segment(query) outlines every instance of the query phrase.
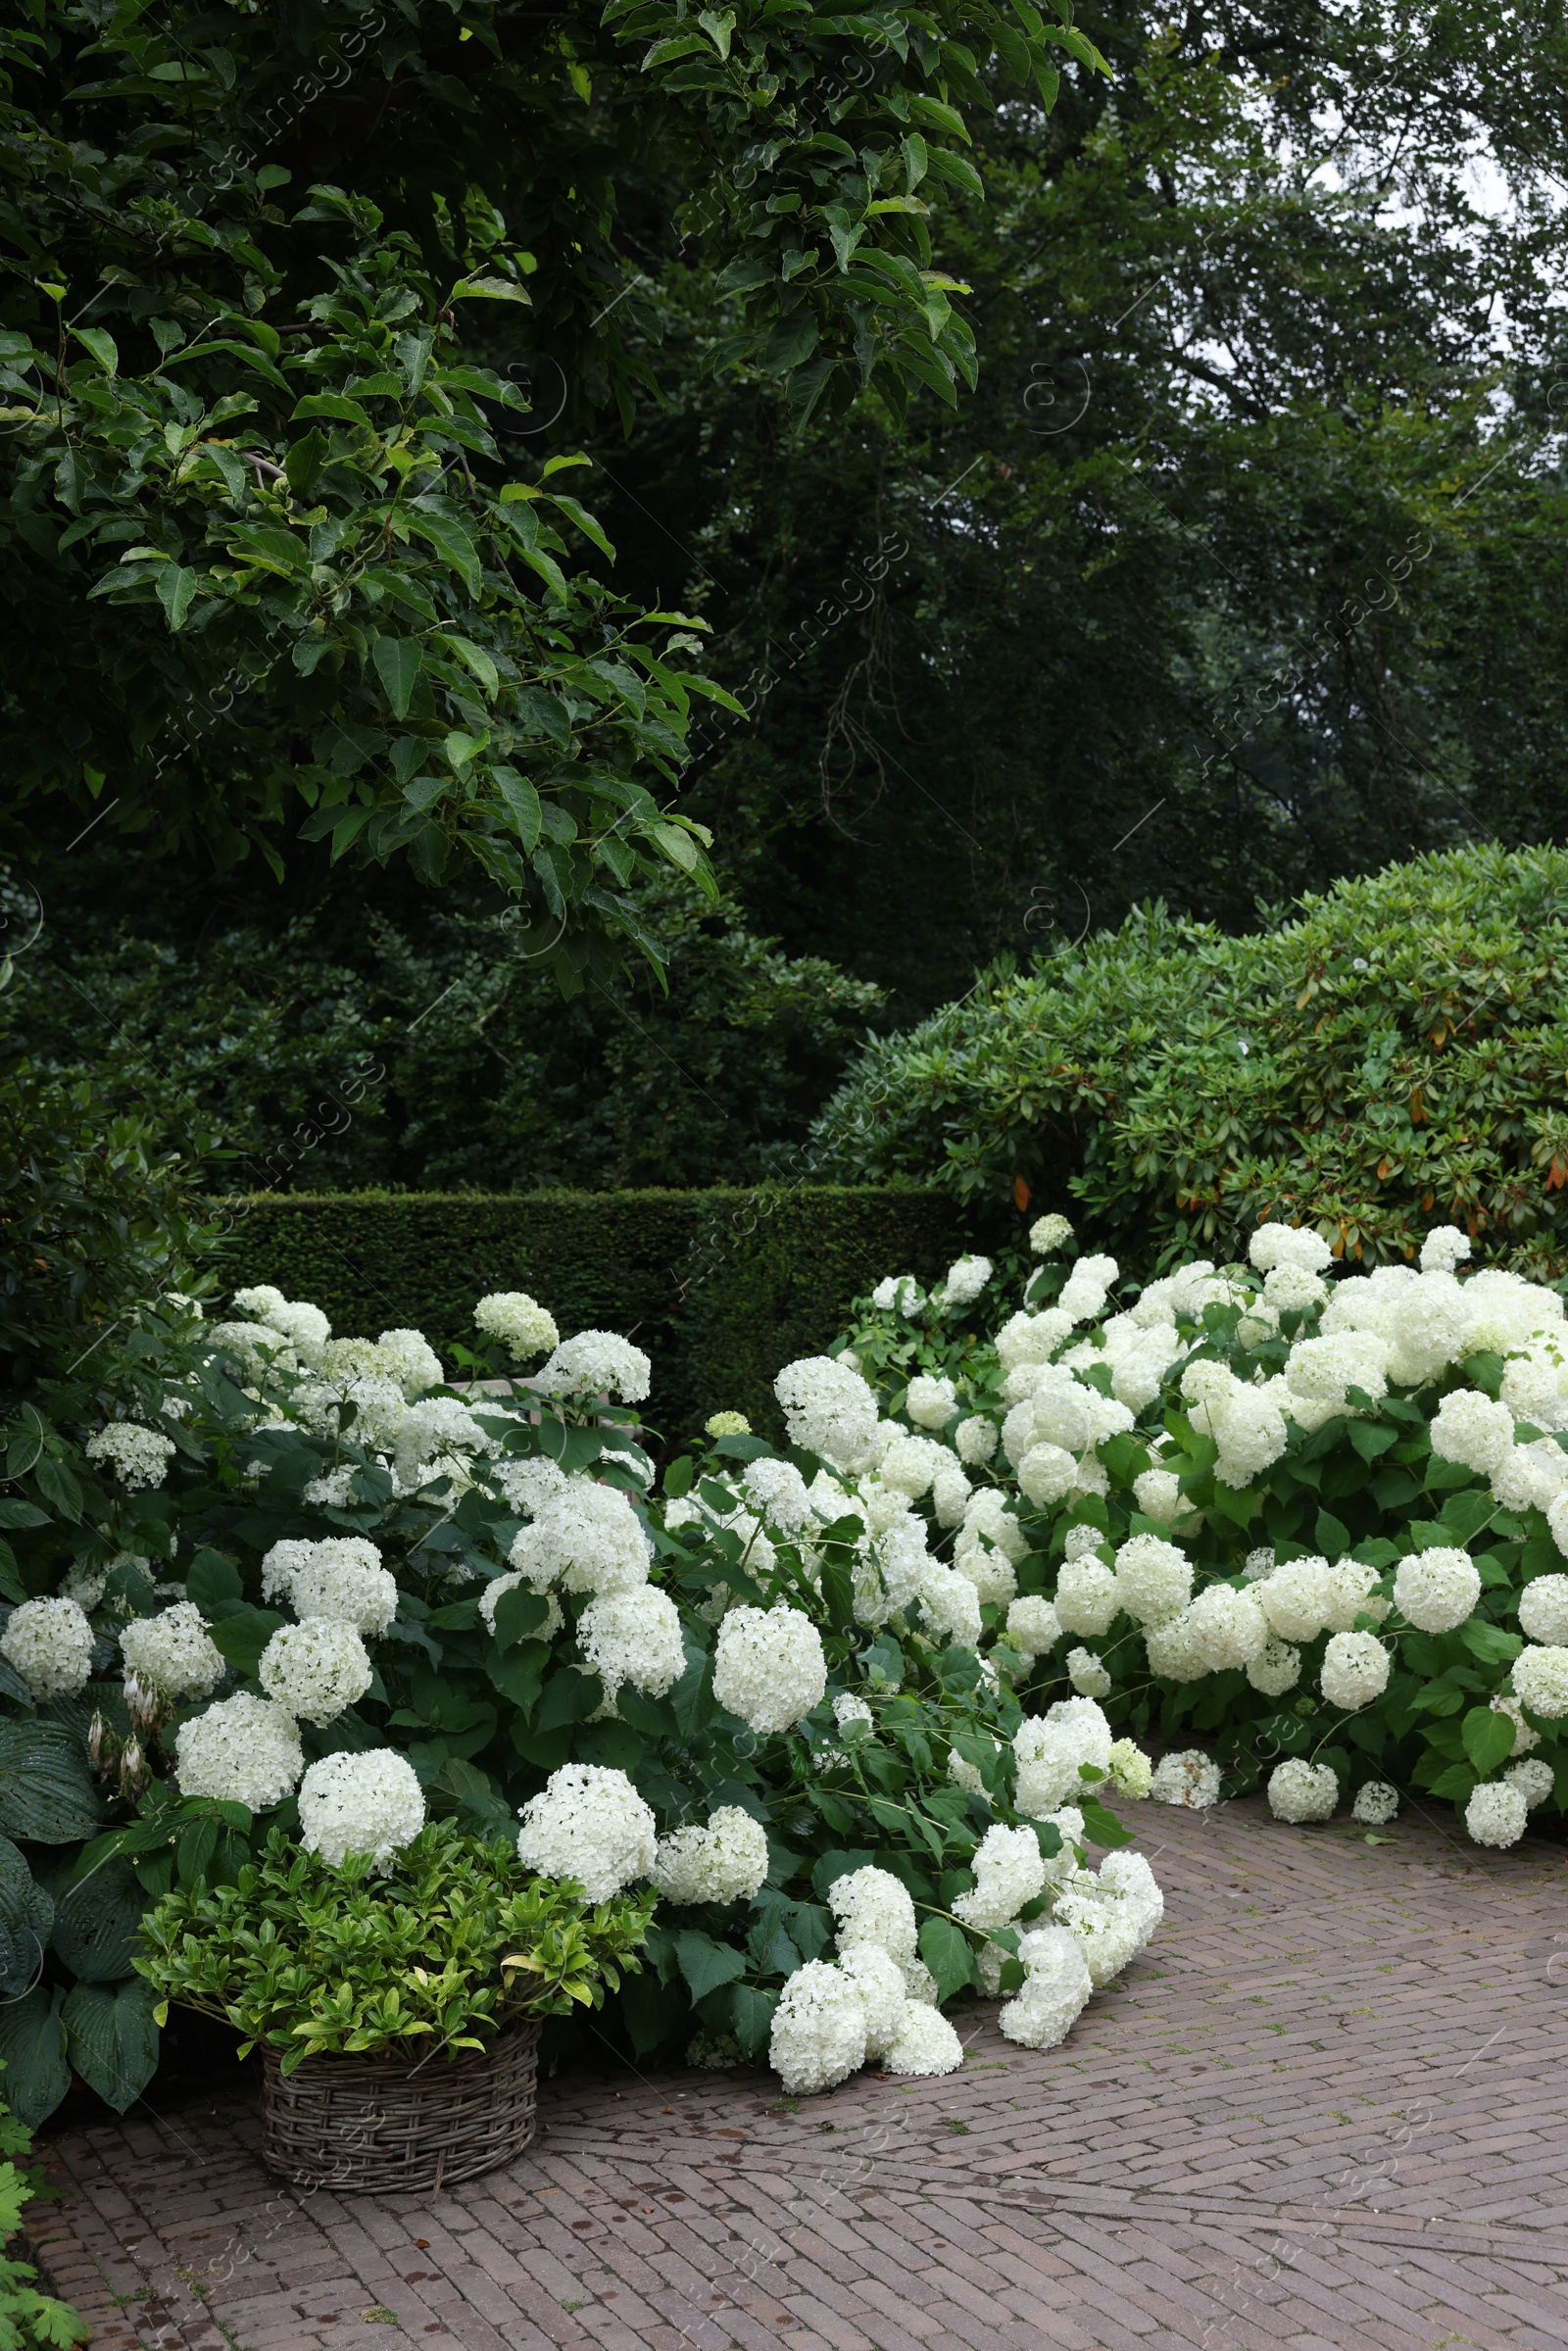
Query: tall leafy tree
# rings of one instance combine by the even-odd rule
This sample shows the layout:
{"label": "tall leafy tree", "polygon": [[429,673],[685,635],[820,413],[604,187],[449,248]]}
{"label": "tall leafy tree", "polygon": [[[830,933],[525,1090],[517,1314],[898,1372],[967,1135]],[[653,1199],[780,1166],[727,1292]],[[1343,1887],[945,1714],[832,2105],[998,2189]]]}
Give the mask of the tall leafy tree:
{"label": "tall leafy tree", "polygon": [[695,698],[726,699],[693,662],[701,630],[610,585],[611,542],[570,492],[571,439],[505,441],[506,424],[536,421],[538,384],[559,379],[562,435],[657,382],[639,322],[642,284],[678,246],[715,271],[730,314],[715,365],[761,367],[800,418],[842,412],[867,384],[899,416],[914,392],[974,382],[974,338],[930,252],[929,190],[976,189],[962,106],[985,102],[992,61],[1050,105],[1061,56],[1094,59],[1060,0],[1045,18],[1026,0],[941,0],[917,13],[818,17],[801,0],[689,13],[684,0],[621,0],[540,13],[516,0],[338,0],[269,8],[115,0],[25,0],[2,33],[0,383],[5,391],[0,575],[11,639],[0,738],[20,818],[46,793],[159,847],[278,855],[291,815],[340,855],[408,859],[432,884],[472,866],[534,911],[537,942],[569,987],[638,934],[632,886],[669,864],[708,879],[705,827],[672,802]]}
{"label": "tall leafy tree", "polygon": [[760,370],[723,393],[706,374],[714,325],[707,282],[665,279],[664,364],[689,367],[685,406],[643,417],[631,453],[608,458],[627,495],[607,509],[632,570],[696,600],[715,626],[715,669],[754,711],[749,727],[712,713],[687,805],[721,829],[742,888],[797,952],[832,953],[916,1008],[964,992],[981,959],[1058,947],[1151,895],[1235,929],[1251,925],[1256,904],[1475,835],[1526,842],[1564,831],[1564,493],[1561,459],[1568,376],[1560,308],[1565,227],[1555,173],[1568,130],[1562,8],[1200,4],[1174,22],[1153,9],[1103,9],[1085,22],[1114,73],[1069,73],[1053,115],[1008,96],[976,133],[987,201],[945,216],[937,254],[966,283],[985,363],[975,397],[901,435],[871,393],[835,439],[799,435]]}

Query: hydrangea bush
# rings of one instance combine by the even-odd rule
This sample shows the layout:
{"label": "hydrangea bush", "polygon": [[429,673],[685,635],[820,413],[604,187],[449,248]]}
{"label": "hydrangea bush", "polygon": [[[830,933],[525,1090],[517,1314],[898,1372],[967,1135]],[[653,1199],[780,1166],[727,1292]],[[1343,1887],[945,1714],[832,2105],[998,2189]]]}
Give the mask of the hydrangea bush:
{"label": "hydrangea bush", "polygon": [[[127,1922],[111,2002],[126,2023],[94,2083],[127,2104],[157,2061],[151,1983],[133,1974],[136,1919],[148,1898],[201,1902],[262,1866],[395,1871],[432,1821],[513,1848],[521,1867],[602,1905],[624,1896],[656,1905],[642,1969],[626,1977],[610,2019],[637,2055],[689,2049],[704,2063],[769,2062],[792,2092],[824,2088],[867,2062],[909,2075],[952,2071],[963,2053],[942,2005],[969,1989],[1004,1994],[1004,2031],[1047,2047],[1155,1930],[1161,1897],[1101,1791],[1147,1792],[1152,1766],[1086,1689],[1021,1696],[1056,1637],[1044,1597],[1000,1641],[998,1593],[1045,1582],[1050,1525],[1011,1494],[993,1410],[958,1408],[959,1371],[882,1401],[851,1357],[819,1356],[783,1367],[776,1386],[791,1440],[780,1452],[724,1412],[657,1473],[636,1413],[649,1391],[649,1358],[611,1331],[562,1337],[547,1312],[523,1296],[485,1297],[453,1382],[418,1332],[339,1339],[318,1308],[264,1287],[238,1291],[220,1320],[172,1299],[105,1379],[98,1421],[62,1413],[1,1562],[13,1603],[0,1630],[0,1690],[24,1744],[54,1740],[76,1801],[46,1890],[15,1848],[14,1907],[112,1886]],[[957,1331],[992,1280],[986,1259],[963,1258],[919,1310],[927,1347],[970,1349]],[[16,1984],[38,2049],[78,2060],[56,1977],[69,1957],[58,1936],[43,1972]],[[56,2078],[40,2063],[25,2094],[45,2113]]]}
{"label": "hydrangea bush", "polygon": [[1381,1826],[1406,1801],[1451,1803],[1474,1840],[1497,1846],[1517,1841],[1534,1807],[1568,1801],[1568,1340],[1561,1292],[1497,1268],[1466,1272],[1470,1240],[1450,1225],[1429,1231],[1415,1262],[1339,1273],[1328,1241],[1311,1226],[1265,1220],[1251,1236],[1247,1265],[1192,1261],[1138,1290],[1107,1256],[1070,1256],[1071,1228],[1055,1214],[1034,1226],[1035,1269],[1016,1312],[995,1308],[991,1337],[964,1333],[906,1276],[881,1284],[836,1359],[876,1390],[880,1414],[914,1420],[938,1442],[930,1480],[960,1569],[976,1579],[985,1647],[1033,1718],[1068,1690],[1092,1694],[1113,1726],[1167,1748],[1152,1778],[1155,1798],[1197,1806],[1264,1785],[1274,1815],[1290,1823],[1325,1820],[1347,1801],[1358,1821]]}

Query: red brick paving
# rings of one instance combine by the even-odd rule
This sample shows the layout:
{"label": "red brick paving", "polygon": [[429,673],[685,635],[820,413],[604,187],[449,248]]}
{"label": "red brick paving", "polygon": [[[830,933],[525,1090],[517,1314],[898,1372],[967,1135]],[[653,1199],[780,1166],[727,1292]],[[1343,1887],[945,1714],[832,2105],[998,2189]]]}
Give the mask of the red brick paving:
{"label": "red brick paving", "polygon": [[1568,2338],[1568,1923],[1563,1847],[1533,1838],[1511,1853],[1481,1852],[1434,1822],[1401,1824],[1374,1847],[1346,1820],[1308,1831],[1273,1823],[1255,1798],[1203,1815],[1129,1807],[1168,1896],[1165,1928],[1115,1987],[1096,1998],[1063,2048],[1036,2055],[1004,2041],[988,2007],[962,2020],[970,2057],[962,2076],[913,2083],[863,2076],[826,2096],[787,2105],[760,2075],[562,2078],[543,2089],[541,2140],[518,2165],[433,2198],[354,2199],[285,2189],[261,2169],[256,2115],[237,2101],[80,2131],[50,2149],[69,2194],[39,2229],[45,2267],[93,2324],[96,2351],[300,2351],[448,2341],[470,2351],[1561,2351]]}

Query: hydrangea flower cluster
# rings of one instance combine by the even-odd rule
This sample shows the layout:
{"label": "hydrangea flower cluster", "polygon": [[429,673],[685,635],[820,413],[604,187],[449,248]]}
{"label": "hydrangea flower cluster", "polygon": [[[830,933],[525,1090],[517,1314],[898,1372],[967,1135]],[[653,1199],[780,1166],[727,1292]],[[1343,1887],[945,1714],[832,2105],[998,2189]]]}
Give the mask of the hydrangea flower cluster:
{"label": "hydrangea flower cluster", "polygon": [[679,1907],[707,1903],[726,1904],[754,1898],[766,1876],[769,1856],[765,1829],[748,1813],[733,1805],[715,1808],[706,1826],[686,1825],[660,1841],[651,1874],[663,1898]]}
{"label": "hydrangea flower cluster", "polygon": [[87,1617],[76,1601],[66,1596],[26,1600],[14,1609],[0,1641],[0,1653],[22,1678],[35,1701],[42,1702],[54,1697],[74,1695],[85,1687],[91,1668],[93,1634]]}
{"label": "hydrangea flower cluster", "polygon": [[175,1448],[172,1441],[158,1432],[132,1422],[115,1421],[90,1435],[84,1448],[87,1458],[108,1462],[120,1484],[129,1493],[162,1487]]}
{"label": "hydrangea flower cluster", "polygon": [[714,1651],[712,1686],[716,1701],[760,1736],[792,1730],[822,1698],[826,1686],[826,1662],[820,1635],[810,1619],[800,1611],[781,1604],[767,1611],[745,1605],[728,1610],[720,1625]]}
{"label": "hydrangea flower cluster", "polygon": [[607,1767],[568,1763],[553,1773],[545,1788],[521,1809],[517,1850],[522,1861],[542,1876],[580,1883],[591,1902],[603,1902],[655,1871],[658,1843],[655,1816],[624,1772]]}
{"label": "hydrangea flower cluster", "polygon": [[210,1695],[227,1671],[224,1658],[211,1639],[200,1611],[190,1602],[180,1602],[152,1617],[131,1620],[119,1636],[126,1677],[175,1702]]}
{"label": "hydrangea flower cluster", "polygon": [[306,1850],[318,1852],[329,1865],[340,1868],[349,1854],[368,1856],[381,1869],[419,1833],[425,1821],[425,1802],[417,1777],[407,1759],[389,1748],[325,1756],[309,1767],[299,1788],[301,1840]]}
{"label": "hydrangea flower cluster", "polygon": [[371,1665],[356,1626],[335,1619],[313,1617],[294,1625],[286,1625],[271,1635],[260,1659],[257,1675],[264,1692],[299,1719],[320,1727],[328,1724],[366,1693],[372,1680]]}
{"label": "hydrangea flower cluster", "polygon": [[477,1329],[506,1343],[514,1362],[525,1362],[536,1354],[558,1348],[561,1337],[553,1316],[526,1293],[489,1293],[476,1302],[473,1318]]}
{"label": "hydrangea flower cluster", "polygon": [[241,1691],[181,1724],[176,1734],[176,1778],[184,1795],[239,1802],[255,1812],[264,1812],[295,1791],[305,1765],[296,1718],[287,1707]]}

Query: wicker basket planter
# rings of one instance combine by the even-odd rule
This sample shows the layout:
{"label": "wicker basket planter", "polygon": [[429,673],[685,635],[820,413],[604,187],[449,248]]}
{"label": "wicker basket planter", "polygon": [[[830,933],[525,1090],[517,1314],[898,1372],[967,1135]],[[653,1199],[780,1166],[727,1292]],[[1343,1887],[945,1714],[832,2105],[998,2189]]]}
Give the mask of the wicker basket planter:
{"label": "wicker basket planter", "polygon": [[312,2056],[285,2078],[272,2051],[265,2048],[263,2158],[270,2169],[296,2183],[353,2192],[431,2191],[490,2171],[518,2155],[535,2136],[538,2023],[514,2026],[483,2051],[399,2060]]}

